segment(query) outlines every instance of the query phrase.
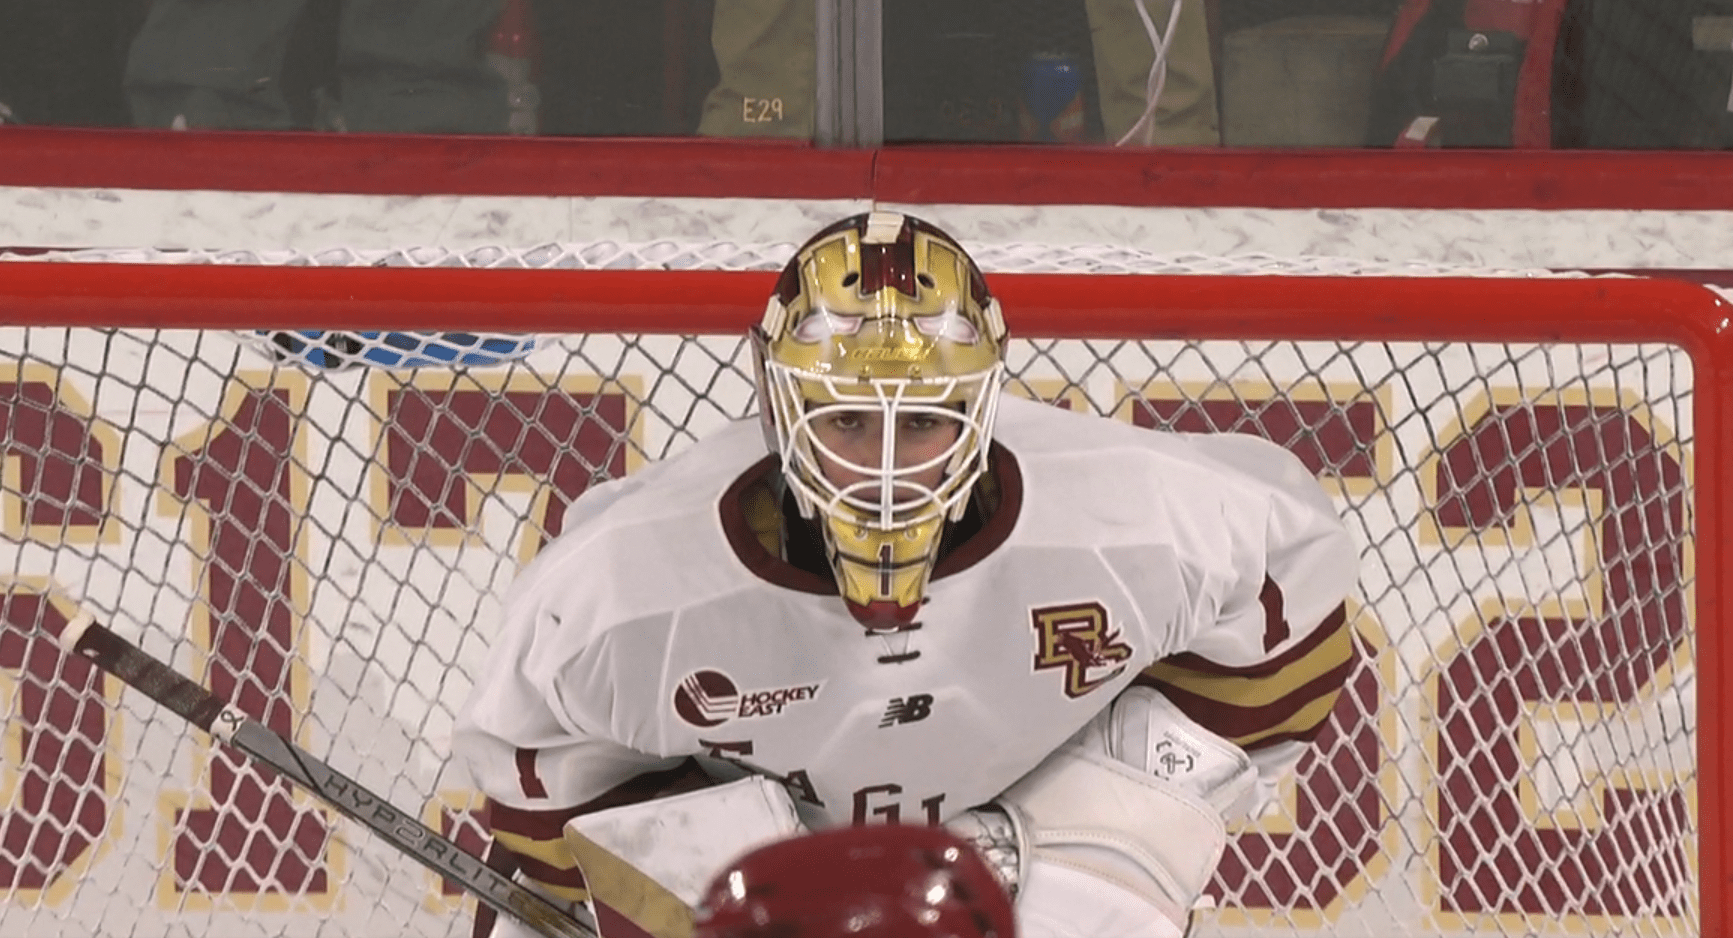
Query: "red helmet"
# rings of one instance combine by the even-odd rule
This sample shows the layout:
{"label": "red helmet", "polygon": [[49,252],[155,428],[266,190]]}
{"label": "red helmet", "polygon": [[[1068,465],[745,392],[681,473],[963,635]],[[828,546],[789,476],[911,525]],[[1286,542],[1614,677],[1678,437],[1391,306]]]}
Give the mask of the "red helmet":
{"label": "red helmet", "polygon": [[776,842],[739,857],[710,883],[698,908],[694,938],[1015,938],[1011,901],[994,876],[972,847],[938,826],[874,825],[833,829]]}

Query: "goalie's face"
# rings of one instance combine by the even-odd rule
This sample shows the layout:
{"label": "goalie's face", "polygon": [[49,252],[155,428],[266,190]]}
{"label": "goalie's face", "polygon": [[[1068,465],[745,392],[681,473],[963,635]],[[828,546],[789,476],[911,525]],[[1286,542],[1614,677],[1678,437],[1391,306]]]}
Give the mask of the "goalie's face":
{"label": "goalie's face", "polygon": [[760,396],[770,446],[781,457],[784,477],[803,515],[819,522],[840,591],[855,617],[869,627],[891,628],[910,623],[924,598],[946,521],[961,518],[973,486],[987,470],[992,421],[1003,371],[1005,325],[978,269],[956,242],[930,225],[895,213],[872,213],[832,225],[800,249],[784,271],[761,326],[753,332]]}
{"label": "goalie's face", "polygon": [[894,525],[897,515],[940,502],[949,463],[957,453],[964,437],[960,415],[950,408],[911,404],[906,411],[889,418],[883,411],[843,405],[808,405],[812,447],[821,474],[843,501],[866,512],[879,511],[881,524]]}

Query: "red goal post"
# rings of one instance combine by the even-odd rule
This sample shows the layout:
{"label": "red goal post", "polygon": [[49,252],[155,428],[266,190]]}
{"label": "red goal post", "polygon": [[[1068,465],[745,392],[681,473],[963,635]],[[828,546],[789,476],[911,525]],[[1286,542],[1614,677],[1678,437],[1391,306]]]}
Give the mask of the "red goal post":
{"label": "red goal post", "polygon": [[[457,901],[354,829],[267,783],[164,715],[137,705],[35,636],[83,607],[397,802],[477,844],[460,773],[439,746],[487,634],[489,602],[558,522],[559,473],[580,473],[575,489],[674,449],[697,428],[745,412],[737,336],[761,311],[775,275],[767,270],[547,270],[15,262],[0,267],[0,440],[7,448],[0,503],[12,564],[0,645],[0,689],[11,690],[0,797],[0,936],[181,930],[209,934],[371,934],[385,925],[461,935]],[[1270,434],[1317,468],[1350,520],[1366,561],[1355,626],[1367,656],[1303,776],[1272,813],[1236,833],[1201,934],[1516,935],[1558,933],[1733,936],[1726,782],[1733,752],[1719,676],[1733,661],[1720,625],[1729,578],[1726,461],[1733,456],[1733,349],[1726,302],[1699,286],[1639,278],[1165,275],[989,272],[1015,337],[1012,389],[1151,426]],[[262,329],[429,332],[503,331],[565,336],[494,372],[301,371],[212,336]],[[528,451],[529,428],[554,425],[582,458],[582,469]]]}

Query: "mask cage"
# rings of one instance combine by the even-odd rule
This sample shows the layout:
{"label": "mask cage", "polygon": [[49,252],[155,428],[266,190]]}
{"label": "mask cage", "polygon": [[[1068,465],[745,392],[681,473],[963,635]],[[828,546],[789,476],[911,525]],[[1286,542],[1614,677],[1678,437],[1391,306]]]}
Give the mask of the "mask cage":
{"label": "mask cage", "polygon": [[[821,514],[875,530],[895,530],[929,522],[938,517],[960,518],[974,484],[987,469],[988,447],[1004,368],[1000,365],[978,372],[941,379],[876,379],[865,381],[813,374],[766,361],[764,365],[765,407],[772,420],[776,450],[782,459],[785,477],[804,516]],[[839,411],[877,412],[883,419],[879,467],[859,464],[825,447],[816,434],[813,421]],[[909,466],[896,466],[897,435],[902,418],[924,414],[961,423],[957,440],[934,457]],[[840,486],[826,477],[820,456],[863,478]],[[922,485],[911,479],[942,462],[946,471],[936,488]]]}

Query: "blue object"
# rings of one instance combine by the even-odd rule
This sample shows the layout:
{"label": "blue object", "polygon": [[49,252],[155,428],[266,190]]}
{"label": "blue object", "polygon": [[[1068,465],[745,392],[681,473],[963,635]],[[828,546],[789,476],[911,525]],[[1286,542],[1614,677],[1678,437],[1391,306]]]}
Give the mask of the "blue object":
{"label": "blue object", "polygon": [[1083,70],[1075,56],[1059,52],[1046,52],[1033,54],[1025,64],[1023,76],[1022,115],[1023,135],[1026,140],[1050,142],[1080,142],[1083,137]]}
{"label": "blue object", "polygon": [[408,368],[454,366],[471,367],[497,365],[523,357],[536,348],[538,339],[533,335],[516,335],[426,332],[362,332],[311,330],[258,330],[255,334],[269,342],[278,360],[295,362],[319,369],[338,369],[352,367]]}

